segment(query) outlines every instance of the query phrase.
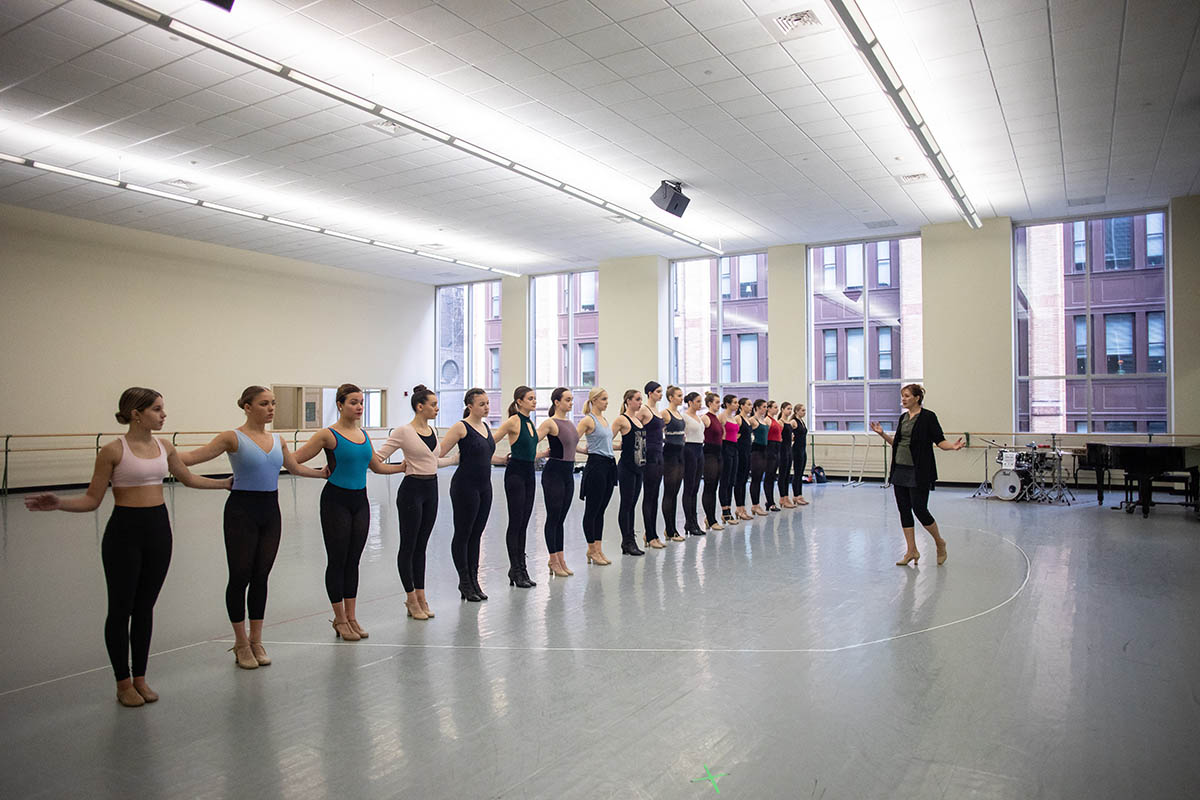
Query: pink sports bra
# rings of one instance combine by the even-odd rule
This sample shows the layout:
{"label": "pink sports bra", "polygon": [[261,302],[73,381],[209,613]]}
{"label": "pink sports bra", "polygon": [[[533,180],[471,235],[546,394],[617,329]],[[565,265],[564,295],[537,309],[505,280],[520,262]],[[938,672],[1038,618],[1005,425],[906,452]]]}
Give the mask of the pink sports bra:
{"label": "pink sports bra", "polygon": [[159,456],[152,458],[142,458],[135,455],[130,448],[126,436],[120,436],[123,454],[120,462],[114,467],[110,480],[112,487],[129,487],[160,485],[168,473],[166,450],[158,439],[153,439],[159,448]]}
{"label": "pink sports bra", "polygon": [[725,441],[735,442],[738,440],[739,430],[739,424],[735,422],[725,422]]}

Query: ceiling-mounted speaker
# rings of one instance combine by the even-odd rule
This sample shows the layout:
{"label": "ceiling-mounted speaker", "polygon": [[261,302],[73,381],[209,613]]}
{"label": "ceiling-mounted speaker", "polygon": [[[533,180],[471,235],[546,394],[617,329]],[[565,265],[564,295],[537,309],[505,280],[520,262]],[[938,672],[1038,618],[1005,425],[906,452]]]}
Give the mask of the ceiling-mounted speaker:
{"label": "ceiling-mounted speaker", "polygon": [[681,182],[673,182],[664,180],[650,198],[655,205],[667,212],[678,217],[682,216],[690,201],[681,191],[682,186]]}
{"label": "ceiling-mounted speaker", "polygon": [[208,0],[206,1],[217,6],[227,11],[231,11],[235,0]]}

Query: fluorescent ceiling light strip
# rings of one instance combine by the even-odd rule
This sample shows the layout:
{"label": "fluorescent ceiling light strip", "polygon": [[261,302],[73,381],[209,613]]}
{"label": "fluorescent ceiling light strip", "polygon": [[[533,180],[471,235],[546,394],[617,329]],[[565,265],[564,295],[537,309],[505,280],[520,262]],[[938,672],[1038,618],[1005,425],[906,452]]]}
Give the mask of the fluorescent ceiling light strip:
{"label": "fluorescent ceiling light strip", "polygon": [[500,274],[511,277],[521,277],[519,273],[517,273],[497,268],[488,268],[489,271],[495,273]]}
{"label": "fluorescent ceiling light strip", "polygon": [[969,200],[954,180],[955,174],[934,139],[932,133],[898,74],[855,0],[827,0],[830,6],[865,63],[895,107],[918,145],[938,175],[940,180],[958,208],[961,215],[973,229],[982,227],[981,221]]}
{"label": "fluorescent ceiling light strip", "polygon": [[290,227],[313,232],[319,232],[322,230],[319,227],[308,224],[277,217],[267,216],[265,220],[271,222]]}
{"label": "fluorescent ceiling light strip", "polygon": [[373,102],[321,80],[289,67],[282,74],[289,79],[304,86],[359,108],[373,113],[378,106]]}
{"label": "fluorescent ceiling light strip", "polygon": [[450,140],[449,144],[461,150],[485,159],[501,166],[511,168],[514,166],[514,162],[486,149],[473,144],[465,140],[455,137]]}
{"label": "fluorescent ceiling light strip", "polygon": [[701,242],[699,246],[719,256],[724,255],[724,251],[712,246],[705,243]]}
{"label": "fluorescent ceiling light strip", "polygon": [[114,187],[120,187],[120,182],[115,180],[41,162],[33,161],[30,165],[38,169],[62,175],[102,184]]}
{"label": "fluorescent ceiling light strip", "polygon": [[547,175],[518,163],[513,162],[510,169],[554,188],[561,188],[562,182]]}
{"label": "fluorescent ceiling light strip", "polygon": [[125,188],[140,193],[162,198],[186,203],[192,205],[199,205],[200,201],[197,199],[134,184],[128,183],[124,183]]}
{"label": "fluorescent ceiling light strip", "polygon": [[494,272],[518,278],[519,274],[470,262],[359,236],[282,218],[270,216],[222,204],[181,195],[135,184],[115,180],[27,158],[0,152],[0,161],[16,164],[85,181],[99,183],[151,196],[185,203],[212,210],[316,233],[413,255],[456,264],[477,270]]}
{"label": "fluorescent ceiling light strip", "polygon": [[322,231],[327,235],[360,243],[367,244],[371,243],[371,239],[351,234],[342,232],[326,228]]}
{"label": "fluorescent ceiling light strip", "polygon": [[448,144],[453,137],[445,132],[400,113],[385,107],[380,107],[377,113],[384,118],[417,132]]}
{"label": "fluorescent ceiling light strip", "polygon": [[231,56],[246,63],[274,73],[281,73],[284,68],[281,64],[219,37],[172,18],[167,25],[167,29],[184,37],[196,43]]}
{"label": "fluorescent ceiling light strip", "polygon": [[266,215],[220,204],[208,201],[200,201],[199,205],[203,207],[235,215],[261,220],[267,219]]}
{"label": "fluorescent ceiling light strip", "polygon": [[[228,41],[223,38],[182,22],[169,15],[155,11],[130,0],[97,0],[105,5],[151,23],[213,50],[292,81],[305,87],[478,157],[515,171],[527,177],[603,208],[609,208],[659,233],[672,235],[673,229],[658,224],[640,215],[614,207],[602,198],[570,185],[563,181],[519,164],[510,159],[343,89]],[[710,246],[704,249],[717,251]]]}
{"label": "fluorescent ceiling light strip", "polygon": [[700,245],[700,241],[677,231],[671,232],[674,237],[694,245],[698,246]]}
{"label": "fluorescent ceiling light strip", "polygon": [[605,207],[606,201],[579,188],[564,183],[562,189],[569,194],[601,207]]}
{"label": "fluorescent ceiling light strip", "polygon": [[100,0],[98,1],[113,8],[143,19],[152,23],[157,23],[161,17],[161,13],[135,2],[131,0]]}
{"label": "fluorescent ceiling light strip", "polygon": [[605,202],[605,207],[613,211],[636,221],[641,221],[643,217],[622,207],[610,202]]}

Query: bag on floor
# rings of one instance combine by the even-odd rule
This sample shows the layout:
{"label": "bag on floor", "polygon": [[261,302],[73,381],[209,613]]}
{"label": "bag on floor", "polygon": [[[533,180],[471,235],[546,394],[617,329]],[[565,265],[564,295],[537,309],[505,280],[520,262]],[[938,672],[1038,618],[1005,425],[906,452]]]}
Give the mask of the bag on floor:
{"label": "bag on floor", "polygon": [[827,482],[827,477],[823,468],[819,466],[814,466],[811,472],[812,476],[812,480],[814,483],[823,484]]}

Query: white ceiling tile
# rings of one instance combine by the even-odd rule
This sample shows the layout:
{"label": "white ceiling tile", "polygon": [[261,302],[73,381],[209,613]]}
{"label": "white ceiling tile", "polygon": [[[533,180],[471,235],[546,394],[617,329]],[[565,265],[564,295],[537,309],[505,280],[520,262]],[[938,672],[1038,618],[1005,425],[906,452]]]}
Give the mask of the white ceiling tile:
{"label": "white ceiling tile", "polygon": [[468,94],[498,85],[500,82],[483,71],[471,66],[465,66],[437,76],[438,82],[463,94]]}
{"label": "white ceiling tile", "polygon": [[630,77],[640,75],[646,75],[667,69],[667,64],[657,57],[651,50],[642,48],[599,59],[608,67],[624,77]]}
{"label": "white ceiling tile", "polygon": [[720,51],[727,54],[731,54],[746,50],[765,47],[778,46],[773,36],[769,33],[758,19],[751,18],[729,25],[703,31],[705,36]]}
{"label": "white ceiling tile", "polygon": [[696,86],[702,86],[706,84],[741,77],[741,73],[733,64],[723,57],[719,57],[678,66],[677,70]]}
{"label": "white ceiling tile", "polygon": [[439,0],[439,4],[459,17],[478,27],[483,27],[493,23],[521,15],[525,13],[523,9],[508,0]]}
{"label": "white ceiling tile", "polygon": [[653,51],[668,64],[676,67],[712,58],[720,57],[720,52],[714,47],[700,34],[694,33],[654,45]]}
{"label": "white ceiling tile", "polygon": [[806,85],[769,93],[766,95],[781,109],[786,110],[819,102],[824,102],[824,96],[816,86]]}
{"label": "white ceiling tile", "polygon": [[623,28],[645,45],[653,45],[696,33],[694,27],[673,8],[664,8],[653,12],[628,19],[621,23]]}
{"label": "white ceiling tile", "polygon": [[554,71],[562,68],[587,62],[591,60],[589,55],[572,43],[564,39],[558,39],[525,49],[521,52],[525,57],[547,70]]}
{"label": "white ceiling tile", "polygon": [[[389,21],[384,21],[356,32],[350,37],[355,41],[359,42],[381,54],[390,57],[411,51],[426,45],[428,41],[417,34]],[[455,38],[447,41],[454,42]]]}
{"label": "white ceiling tile", "polygon": [[688,88],[692,85],[676,71],[672,69],[665,69],[660,71],[629,78],[630,82],[648,95],[656,95]]}
{"label": "white ceiling tile", "polygon": [[356,3],[344,3],[333,0],[321,0],[304,7],[299,13],[325,26],[342,34],[348,34],[379,24],[384,18]]}
{"label": "white ceiling tile", "polygon": [[510,82],[545,72],[541,67],[517,53],[511,53],[506,55],[484,61],[476,65],[481,70],[501,81]]}
{"label": "white ceiling tile", "polygon": [[712,100],[697,88],[690,87],[680,90],[656,95],[655,99],[665,108],[671,111],[678,111],[712,104]]}
{"label": "white ceiling tile", "polygon": [[537,18],[564,37],[610,24],[609,18],[586,0],[565,0],[532,12]]}
{"label": "white ceiling tile", "polygon": [[628,81],[620,80],[614,82],[600,85],[584,90],[584,93],[601,104],[611,107],[615,104],[645,97],[645,93]]}
{"label": "white ceiling tile", "polygon": [[432,42],[438,43],[471,31],[475,27],[451,12],[438,5],[430,5],[411,13],[393,18],[396,23]]}
{"label": "white ceiling tile", "polygon": [[553,71],[561,78],[579,89],[584,89],[597,85],[615,80],[620,77],[613,71],[597,61],[588,61],[583,63],[561,68],[557,68]]}
{"label": "white ceiling tile", "polygon": [[749,76],[766,71],[774,71],[780,69],[798,69],[791,55],[779,44],[770,44],[765,46],[728,54],[729,60],[743,72]]}
{"label": "white ceiling tile", "polygon": [[618,25],[613,24],[593,29],[570,37],[570,41],[595,58],[600,59],[639,48],[640,44],[637,40]]}
{"label": "white ceiling tile", "polygon": [[742,98],[761,94],[757,88],[747,79],[743,77],[739,77],[703,85],[700,89],[714,101],[720,102]]}
{"label": "white ceiling tile", "polygon": [[680,13],[700,31],[705,31],[754,18],[753,12],[740,0],[692,0],[675,6]]}

